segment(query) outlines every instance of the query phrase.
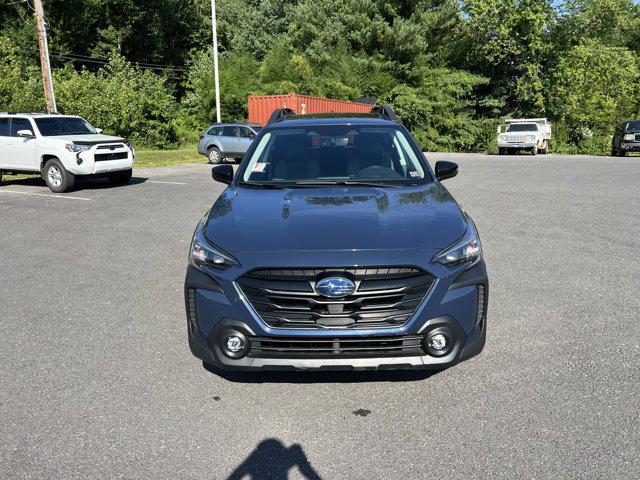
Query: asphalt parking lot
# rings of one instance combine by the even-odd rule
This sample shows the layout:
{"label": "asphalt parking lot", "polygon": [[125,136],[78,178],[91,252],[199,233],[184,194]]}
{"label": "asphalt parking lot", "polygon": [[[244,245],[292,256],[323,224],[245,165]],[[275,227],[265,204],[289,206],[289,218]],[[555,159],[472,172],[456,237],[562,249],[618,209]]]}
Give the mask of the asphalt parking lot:
{"label": "asphalt parking lot", "polygon": [[491,281],[487,346],[480,356],[436,375],[409,372],[236,374],[223,378],[204,369],[188,350],[182,286],[188,247],[195,224],[223,189],[211,179],[208,164],[135,170],[133,184],[115,188],[102,181],[81,182],[75,192],[53,195],[39,179],[5,182],[0,188],[0,478],[320,478],[324,479],[421,478],[640,478],[640,294],[640,257],[637,243],[640,236],[640,158],[431,154],[430,161],[445,159],[460,162],[460,175],[444,183],[474,219],[480,231]]}

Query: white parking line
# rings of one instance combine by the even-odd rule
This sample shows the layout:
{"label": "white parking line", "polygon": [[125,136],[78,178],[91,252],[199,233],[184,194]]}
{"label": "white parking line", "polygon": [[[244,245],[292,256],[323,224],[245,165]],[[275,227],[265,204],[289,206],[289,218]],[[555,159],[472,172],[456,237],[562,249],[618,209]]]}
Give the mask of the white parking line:
{"label": "white parking line", "polygon": [[62,195],[46,194],[27,192],[20,191],[14,190],[9,190],[1,189],[0,193],[21,194],[21,195],[38,196],[49,197],[61,199],[69,199],[87,201],[92,201],[92,199],[81,197],[70,196]]}
{"label": "white parking line", "polygon": [[169,184],[180,185],[185,185],[188,183],[179,182],[165,181],[151,180],[147,180],[147,183]]}

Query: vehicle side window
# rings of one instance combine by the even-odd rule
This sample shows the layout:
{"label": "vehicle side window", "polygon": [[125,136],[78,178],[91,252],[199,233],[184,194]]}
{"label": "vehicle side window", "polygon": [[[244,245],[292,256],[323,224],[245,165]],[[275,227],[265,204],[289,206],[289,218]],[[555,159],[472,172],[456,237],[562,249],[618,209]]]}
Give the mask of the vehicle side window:
{"label": "vehicle side window", "polygon": [[0,118],[0,136],[9,136],[9,118]]}
{"label": "vehicle side window", "polygon": [[236,127],[234,126],[224,126],[222,130],[222,136],[229,137],[235,137],[236,135]]}
{"label": "vehicle side window", "polygon": [[17,137],[17,132],[21,130],[33,130],[33,129],[29,120],[21,118],[13,118],[11,121],[10,136]]}
{"label": "vehicle side window", "polygon": [[247,138],[251,139],[255,137],[255,134],[249,128],[245,127],[238,127],[239,129],[239,136],[243,138]]}
{"label": "vehicle side window", "polygon": [[208,135],[215,136],[220,136],[224,133],[222,133],[223,128],[221,127],[214,127],[209,130]]}

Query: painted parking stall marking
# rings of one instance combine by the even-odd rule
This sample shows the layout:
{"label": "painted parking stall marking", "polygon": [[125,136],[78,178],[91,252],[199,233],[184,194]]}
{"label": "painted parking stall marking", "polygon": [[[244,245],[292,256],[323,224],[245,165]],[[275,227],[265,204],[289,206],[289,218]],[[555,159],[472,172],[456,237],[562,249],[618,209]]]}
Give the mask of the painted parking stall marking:
{"label": "painted parking stall marking", "polygon": [[92,199],[83,197],[72,196],[66,195],[46,194],[31,192],[27,192],[15,190],[0,189],[0,193],[11,194],[15,194],[31,196],[49,197],[53,198],[62,199],[76,200],[85,201],[92,201]]}

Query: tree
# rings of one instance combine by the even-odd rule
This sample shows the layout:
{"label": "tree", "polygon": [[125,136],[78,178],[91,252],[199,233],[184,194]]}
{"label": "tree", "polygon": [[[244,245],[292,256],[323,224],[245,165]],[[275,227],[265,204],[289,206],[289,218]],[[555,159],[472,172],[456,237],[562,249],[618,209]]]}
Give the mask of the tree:
{"label": "tree", "polygon": [[588,40],[568,51],[560,60],[550,79],[550,105],[553,116],[568,126],[568,138],[571,143],[578,146],[588,143],[599,152],[606,151],[610,136],[616,125],[639,114],[640,102],[640,70],[637,57],[626,48],[606,46],[595,40]]}

